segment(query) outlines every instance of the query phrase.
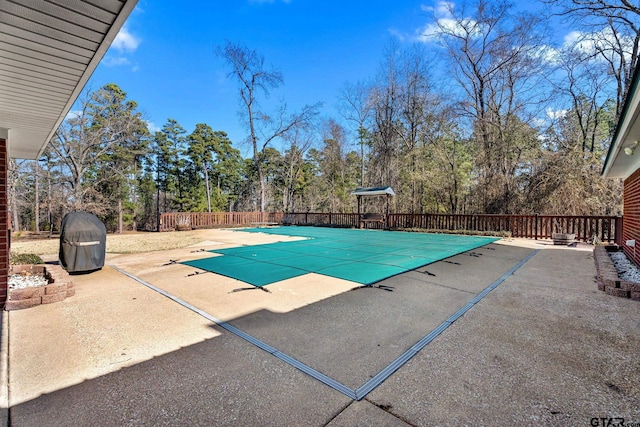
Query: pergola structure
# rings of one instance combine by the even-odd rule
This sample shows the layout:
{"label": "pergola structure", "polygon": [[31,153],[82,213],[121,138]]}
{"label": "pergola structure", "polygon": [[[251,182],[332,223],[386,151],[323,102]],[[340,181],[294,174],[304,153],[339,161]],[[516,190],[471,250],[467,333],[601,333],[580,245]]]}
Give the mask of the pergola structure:
{"label": "pergola structure", "polygon": [[[363,228],[366,222],[379,222],[384,223],[384,227],[388,229],[388,223],[390,200],[395,194],[392,188],[388,186],[383,187],[356,188],[351,194],[357,196],[357,201],[359,220],[359,228]],[[385,213],[362,213],[362,198],[367,198],[370,197],[386,197],[386,204]]]}
{"label": "pergola structure", "polygon": [[9,269],[10,221],[8,212],[7,171],[10,158],[37,159],[53,136],[135,6],[138,0],[0,0],[0,305],[5,303],[7,296],[7,281]]}

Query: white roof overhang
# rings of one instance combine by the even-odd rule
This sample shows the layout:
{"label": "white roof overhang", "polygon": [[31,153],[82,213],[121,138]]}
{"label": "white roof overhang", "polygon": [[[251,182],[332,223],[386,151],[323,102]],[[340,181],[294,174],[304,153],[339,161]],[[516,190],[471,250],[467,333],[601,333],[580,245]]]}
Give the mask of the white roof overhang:
{"label": "white roof overhang", "polygon": [[619,178],[626,179],[640,167],[640,122],[638,118],[640,114],[640,91],[638,87],[639,74],[640,66],[634,74],[628,91],[623,109],[613,136],[612,141],[602,171],[603,176],[609,178]]}
{"label": "white roof overhang", "polygon": [[135,6],[138,0],[0,0],[0,129],[7,129],[9,138],[9,156],[13,158],[35,159],[40,155],[71,108],[73,104]]}

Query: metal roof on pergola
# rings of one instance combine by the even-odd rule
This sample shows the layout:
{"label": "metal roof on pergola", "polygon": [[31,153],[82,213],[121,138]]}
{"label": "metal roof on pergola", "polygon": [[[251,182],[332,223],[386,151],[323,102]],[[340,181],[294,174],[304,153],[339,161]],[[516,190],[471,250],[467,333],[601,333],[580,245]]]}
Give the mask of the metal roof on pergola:
{"label": "metal roof on pergola", "polygon": [[388,186],[384,187],[376,187],[360,188],[356,188],[351,194],[359,197],[362,196],[366,197],[371,196],[381,196],[385,195],[390,196],[394,196],[395,194],[392,188]]}
{"label": "metal roof on pergola", "polygon": [[34,159],[38,157],[68,113],[79,94],[137,3],[137,0],[0,0],[0,129],[9,129],[9,156],[15,158]]}

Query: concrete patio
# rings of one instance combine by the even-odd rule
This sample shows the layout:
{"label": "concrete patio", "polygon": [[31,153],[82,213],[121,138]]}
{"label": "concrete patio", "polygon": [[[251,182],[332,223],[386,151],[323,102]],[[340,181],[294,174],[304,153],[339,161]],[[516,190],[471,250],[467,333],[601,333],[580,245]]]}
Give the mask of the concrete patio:
{"label": "concrete patio", "polygon": [[[109,255],[102,271],[74,276],[76,295],[58,303],[2,313],[3,394],[9,426],[114,425],[294,425],[327,426],[412,425],[590,425],[592,418],[625,418],[625,424],[640,423],[640,309],[636,301],[609,296],[597,290],[591,247],[557,247],[545,241],[504,240],[383,281],[392,291],[376,288],[360,288],[352,282],[313,274],[266,286],[271,293],[243,289],[247,284],[211,273],[192,275],[194,268],[170,262],[211,255],[201,250],[286,240],[292,238],[218,230],[202,230],[203,242],[189,248],[143,254]],[[357,400],[305,373],[285,360],[294,359],[350,390],[357,390],[490,285],[502,282],[375,388]],[[283,359],[212,322],[212,317],[276,349]],[[144,284],[155,286],[175,299],[160,294]]]}

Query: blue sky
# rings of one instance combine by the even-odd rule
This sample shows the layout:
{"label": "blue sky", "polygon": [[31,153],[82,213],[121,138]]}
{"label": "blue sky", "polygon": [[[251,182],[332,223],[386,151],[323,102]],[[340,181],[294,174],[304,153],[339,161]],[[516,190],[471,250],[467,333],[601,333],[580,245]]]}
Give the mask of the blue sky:
{"label": "blue sky", "polygon": [[159,130],[169,117],[175,119],[190,133],[197,123],[207,123],[215,130],[226,131],[236,147],[246,151],[241,145],[247,134],[240,124],[238,95],[235,81],[226,77],[229,70],[213,51],[227,40],[254,48],[265,57],[267,63],[280,70],[284,76],[284,87],[272,92],[272,100],[284,99],[291,112],[307,104],[324,103],[322,116],[340,118],[335,108],[340,88],[348,81],[353,83],[373,78],[386,46],[393,37],[407,44],[415,41],[428,24],[433,22],[434,11],[438,4],[434,1],[395,0],[382,2],[342,0],[218,0],[177,2],[165,0],[140,0],[118,37],[94,73],[87,86],[92,91],[108,83],[116,83],[135,101],[150,123],[152,131]]}

